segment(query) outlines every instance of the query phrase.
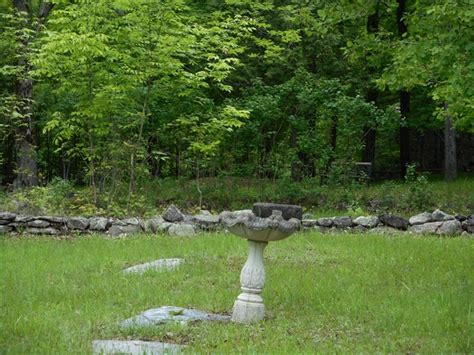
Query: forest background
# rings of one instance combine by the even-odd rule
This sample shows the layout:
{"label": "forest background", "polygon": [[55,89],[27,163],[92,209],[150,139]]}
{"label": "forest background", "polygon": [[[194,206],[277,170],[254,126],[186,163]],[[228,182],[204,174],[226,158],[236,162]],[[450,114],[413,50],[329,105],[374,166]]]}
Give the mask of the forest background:
{"label": "forest background", "polygon": [[[174,201],[202,207],[203,197],[207,208],[231,208],[233,199],[244,205],[260,199],[288,202],[356,209],[389,205],[402,208],[422,208],[433,204],[425,176],[419,171],[444,172],[445,180],[454,181],[459,173],[472,175],[474,164],[474,62],[474,5],[470,0],[272,1],[153,0],[41,1],[0,1],[0,178],[4,196],[14,194],[15,209],[21,209],[27,199],[40,200],[53,191],[52,198],[41,202],[50,209],[75,213],[146,213],[146,205],[155,207]],[[411,183],[403,204],[394,186],[385,184],[377,189],[378,202],[370,194],[353,198],[350,187],[360,183],[364,174],[376,179],[403,177]],[[463,211],[474,207],[469,189],[472,179],[459,187]],[[370,169],[361,169],[357,162],[371,162]]]}

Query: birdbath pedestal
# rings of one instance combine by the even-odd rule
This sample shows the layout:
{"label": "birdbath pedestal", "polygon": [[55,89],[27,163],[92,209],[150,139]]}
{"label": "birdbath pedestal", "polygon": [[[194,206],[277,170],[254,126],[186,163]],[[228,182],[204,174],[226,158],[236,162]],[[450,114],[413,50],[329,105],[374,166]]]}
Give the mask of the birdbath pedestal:
{"label": "birdbath pedestal", "polygon": [[265,248],[270,241],[275,241],[287,238],[300,227],[300,220],[296,218],[292,218],[284,221],[281,210],[273,210],[271,215],[267,218],[257,217],[251,211],[239,212],[228,212],[222,217],[222,221],[225,227],[232,233],[237,236],[247,239],[249,246],[249,254],[240,275],[241,293],[235,301],[233,310],[232,321],[240,323],[249,323],[262,320],[264,318],[265,308],[261,295],[265,282],[265,272],[263,254]]}

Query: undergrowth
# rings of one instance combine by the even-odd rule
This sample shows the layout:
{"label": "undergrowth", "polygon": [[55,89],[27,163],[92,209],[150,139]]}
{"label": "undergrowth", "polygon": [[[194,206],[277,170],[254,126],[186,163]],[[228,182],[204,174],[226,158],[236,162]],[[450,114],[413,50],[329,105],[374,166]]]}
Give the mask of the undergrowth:
{"label": "undergrowth", "polygon": [[199,206],[200,198],[196,180],[182,179],[160,179],[152,180],[140,187],[135,195],[128,200],[127,185],[119,186],[113,191],[104,190],[98,194],[97,203],[93,203],[91,189],[75,186],[70,182],[58,179],[48,185],[27,190],[0,193],[0,209],[27,214],[81,215],[138,216],[150,216],[160,213],[171,203],[190,213],[206,208],[214,212],[247,208],[260,201],[267,202],[299,204],[303,206],[306,212],[314,216],[349,214],[372,214],[389,212],[408,215],[427,210],[442,209],[449,213],[472,214],[474,209],[474,176],[460,177],[457,181],[448,183],[436,178],[417,174],[414,169],[409,168],[405,180],[365,184],[355,182],[343,186],[339,184],[320,186],[318,180],[310,179],[299,182],[295,182],[288,179],[276,180],[264,180],[237,178],[204,178],[199,181],[199,187],[202,192],[202,206]]}

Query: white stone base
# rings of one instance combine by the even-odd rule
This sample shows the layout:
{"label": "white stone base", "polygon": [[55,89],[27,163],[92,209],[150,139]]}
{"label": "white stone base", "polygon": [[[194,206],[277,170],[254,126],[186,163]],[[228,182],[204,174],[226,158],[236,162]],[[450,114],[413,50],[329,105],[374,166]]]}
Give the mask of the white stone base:
{"label": "white stone base", "polygon": [[260,321],[264,319],[265,310],[265,306],[262,302],[258,303],[243,301],[237,299],[234,304],[233,310],[232,321],[239,323],[249,323],[256,322]]}

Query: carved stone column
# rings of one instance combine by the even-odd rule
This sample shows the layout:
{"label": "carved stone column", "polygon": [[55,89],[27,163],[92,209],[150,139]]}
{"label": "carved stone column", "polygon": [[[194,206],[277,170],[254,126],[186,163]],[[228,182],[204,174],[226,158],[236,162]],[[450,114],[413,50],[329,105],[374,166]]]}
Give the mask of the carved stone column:
{"label": "carved stone column", "polygon": [[269,242],[260,242],[248,240],[250,250],[248,258],[241,272],[240,279],[242,292],[237,298],[234,304],[232,319],[232,321],[242,323],[248,323],[262,320],[264,317],[264,311],[265,309],[261,295],[261,293],[265,283],[265,273],[263,259],[263,252],[268,243]]}

